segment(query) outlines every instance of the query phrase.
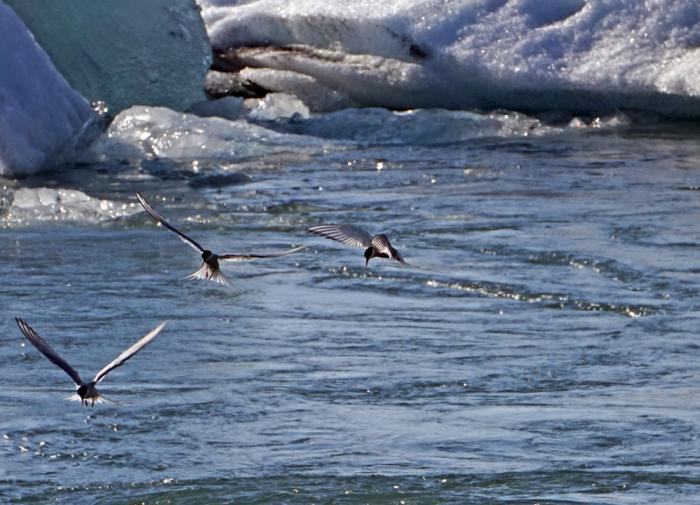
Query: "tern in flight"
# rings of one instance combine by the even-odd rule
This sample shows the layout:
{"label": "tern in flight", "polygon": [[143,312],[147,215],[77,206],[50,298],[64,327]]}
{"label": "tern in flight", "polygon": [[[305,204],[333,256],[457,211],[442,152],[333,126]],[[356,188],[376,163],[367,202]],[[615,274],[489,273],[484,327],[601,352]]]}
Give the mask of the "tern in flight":
{"label": "tern in flight", "polygon": [[262,254],[242,254],[234,253],[216,254],[211,251],[204,248],[198,243],[171,225],[151,207],[139,193],[135,194],[144,208],[156,222],[175,233],[184,242],[201,254],[202,262],[201,266],[197,271],[186,277],[188,279],[199,279],[212,280],[233,290],[238,291],[231,282],[220,270],[219,261],[240,261],[253,260],[261,258],[280,257],[296,252],[304,248],[304,246],[296,247],[285,251]]}
{"label": "tern in flight", "polygon": [[386,258],[395,260],[407,265],[399,251],[394,248],[385,234],[380,234],[372,236],[365,230],[356,226],[344,225],[321,225],[308,228],[308,232],[352,246],[357,247],[364,248],[365,266],[366,270],[368,263],[371,258]]}
{"label": "tern in flight", "polygon": [[96,385],[103,380],[109,372],[123,364],[153,340],[165,326],[166,322],[162,322],[98,372],[92,380],[88,382],[83,381],[76,370],[72,367],[47,343],[23,319],[15,318],[20,330],[29,341],[50,361],[66,372],[76,384],[78,393],[66,398],[70,400],[80,400],[82,404],[86,405],[91,401],[91,406],[100,402],[110,403],[110,401],[98,393]]}

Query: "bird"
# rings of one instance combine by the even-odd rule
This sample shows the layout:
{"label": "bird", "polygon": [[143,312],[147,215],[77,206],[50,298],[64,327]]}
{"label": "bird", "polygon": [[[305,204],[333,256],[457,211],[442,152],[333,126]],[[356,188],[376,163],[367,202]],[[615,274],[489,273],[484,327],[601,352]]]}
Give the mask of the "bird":
{"label": "bird", "polygon": [[365,230],[357,226],[345,225],[321,225],[308,228],[308,232],[352,246],[357,247],[364,248],[365,268],[366,269],[371,258],[383,258],[392,259],[404,264],[408,265],[399,251],[394,248],[385,234],[380,234],[372,236]]}
{"label": "bird", "polygon": [[256,254],[252,253],[246,254],[233,253],[217,254],[203,247],[197,242],[178,230],[170,224],[152,208],[140,194],[136,193],[137,198],[146,211],[155,221],[176,234],[181,240],[201,254],[202,264],[198,270],[185,278],[190,279],[197,279],[212,280],[233,290],[238,291],[231,281],[220,270],[220,261],[240,261],[253,260],[261,258],[280,257],[296,252],[304,248],[306,246],[298,246],[285,251],[261,254]]}
{"label": "bird", "polygon": [[16,317],[15,321],[23,334],[46,358],[66,372],[74,382],[77,388],[77,393],[66,398],[70,400],[80,400],[82,405],[86,407],[89,401],[93,407],[96,402],[115,403],[99,394],[96,385],[102,381],[109,372],[116,368],[121,366],[153,340],[160,332],[167,323],[162,322],[99,371],[90,382],[83,381],[77,371],[73,368],[45,341],[35,331],[25,320]]}

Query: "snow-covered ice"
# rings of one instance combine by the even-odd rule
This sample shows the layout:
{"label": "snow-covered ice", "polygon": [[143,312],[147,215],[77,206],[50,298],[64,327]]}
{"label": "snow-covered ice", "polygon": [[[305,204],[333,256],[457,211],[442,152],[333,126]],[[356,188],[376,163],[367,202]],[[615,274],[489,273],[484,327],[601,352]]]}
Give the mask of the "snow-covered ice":
{"label": "snow-covered ice", "polygon": [[[301,85],[316,85],[324,97],[330,89],[346,99],[340,106],[368,105],[395,107],[506,108],[524,111],[561,110],[576,113],[601,113],[619,109],[636,109],[678,117],[700,117],[700,3],[695,0],[658,0],[643,2],[624,0],[561,0],[553,3],[536,0],[398,0],[380,3],[370,1],[308,0],[301,2],[261,0],[240,3],[221,0],[199,0],[212,44],[223,65],[241,66],[252,84],[272,91],[295,93]],[[323,109],[307,99],[308,90],[301,90],[308,105],[316,110]]]}

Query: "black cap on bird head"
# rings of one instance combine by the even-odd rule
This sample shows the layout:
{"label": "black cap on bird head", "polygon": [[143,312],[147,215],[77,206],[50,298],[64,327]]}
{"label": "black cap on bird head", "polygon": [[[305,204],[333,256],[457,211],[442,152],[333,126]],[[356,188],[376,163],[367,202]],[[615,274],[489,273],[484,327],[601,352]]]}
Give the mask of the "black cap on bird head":
{"label": "black cap on bird head", "polygon": [[373,257],[373,251],[374,253],[373,247],[368,247],[364,252],[364,256],[366,260],[365,267],[365,271],[367,268],[369,260]]}

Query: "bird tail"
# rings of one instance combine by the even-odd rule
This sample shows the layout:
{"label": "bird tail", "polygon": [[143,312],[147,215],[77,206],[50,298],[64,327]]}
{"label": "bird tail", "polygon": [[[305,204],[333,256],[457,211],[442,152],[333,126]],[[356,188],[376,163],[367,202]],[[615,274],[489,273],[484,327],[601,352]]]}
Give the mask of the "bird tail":
{"label": "bird tail", "polygon": [[420,266],[409,262],[405,261],[403,257],[396,249],[392,248],[391,251],[393,255],[394,260],[395,259],[402,264],[409,267],[417,268],[421,268]]}
{"label": "bird tail", "polygon": [[207,263],[203,263],[201,267],[196,271],[189,275],[184,278],[187,279],[194,279],[207,280],[210,278],[208,274],[209,270]]}
{"label": "bird tail", "polygon": [[184,278],[187,279],[211,280],[227,287],[238,294],[243,292],[242,290],[233,285],[233,283],[218,269],[214,270],[205,263],[204,262],[199,269],[188,276]]}

